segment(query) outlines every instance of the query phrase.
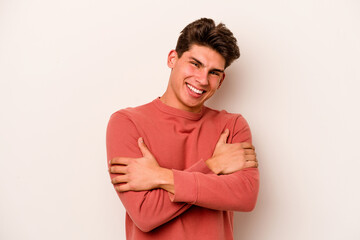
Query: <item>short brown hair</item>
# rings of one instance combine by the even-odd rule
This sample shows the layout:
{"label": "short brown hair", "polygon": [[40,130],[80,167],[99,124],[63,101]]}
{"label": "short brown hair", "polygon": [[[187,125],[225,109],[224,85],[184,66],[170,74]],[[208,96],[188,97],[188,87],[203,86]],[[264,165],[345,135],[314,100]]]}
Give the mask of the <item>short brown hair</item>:
{"label": "short brown hair", "polygon": [[237,45],[237,41],[232,32],[222,23],[215,25],[215,22],[211,19],[205,18],[201,18],[189,24],[182,30],[177,42],[176,49],[179,59],[183,53],[189,50],[193,44],[210,47],[224,57],[225,61],[225,68],[229,66],[236,59],[240,57],[240,53],[239,49]]}

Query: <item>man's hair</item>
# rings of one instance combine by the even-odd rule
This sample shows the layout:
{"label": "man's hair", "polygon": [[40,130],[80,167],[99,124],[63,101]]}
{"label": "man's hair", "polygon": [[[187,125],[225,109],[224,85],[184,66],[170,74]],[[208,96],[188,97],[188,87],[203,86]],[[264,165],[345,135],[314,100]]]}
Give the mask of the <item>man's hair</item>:
{"label": "man's hair", "polygon": [[212,48],[214,50],[224,57],[225,61],[225,68],[229,66],[236,59],[240,57],[239,49],[237,45],[237,41],[232,32],[222,23],[215,25],[215,22],[211,19],[206,18],[202,18],[189,24],[182,30],[177,42],[176,49],[179,59],[183,53],[187,51],[195,44]]}

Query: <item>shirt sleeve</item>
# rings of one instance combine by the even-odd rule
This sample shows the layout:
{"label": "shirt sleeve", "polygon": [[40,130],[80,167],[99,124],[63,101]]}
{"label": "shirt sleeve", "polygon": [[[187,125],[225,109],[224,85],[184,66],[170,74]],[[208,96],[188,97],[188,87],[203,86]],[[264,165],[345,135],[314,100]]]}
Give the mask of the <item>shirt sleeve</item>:
{"label": "shirt sleeve", "polygon": [[[139,191],[141,192],[130,191],[121,193],[117,192],[128,214],[137,227],[144,232],[150,231],[167,222],[186,211],[191,205],[185,202],[181,202],[177,203],[170,200],[168,192],[162,189],[154,189],[149,191]],[[140,135],[135,125],[128,116],[120,112],[116,112],[111,117],[108,124],[106,136],[107,156],[108,161],[115,157],[124,157],[137,158],[142,157],[141,151],[138,147],[137,140],[140,136]],[[206,165],[203,160],[200,160],[184,172],[197,172],[205,174],[212,172]],[[110,174],[111,179],[115,177],[119,174]]]}
{"label": "shirt sleeve", "polygon": [[[215,210],[252,211],[256,203],[259,187],[259,172],[257,168],[247,168],[228,175],[205,174],[201,172],[192,172],[173,170],[174,176],[175,194],[170,198],[174,202],[184,202]],[[250,129],[246,121],[242,116],[238,116],[236,120],[230,136],[229,138],[231,143],[242,142],[252,142]]]}

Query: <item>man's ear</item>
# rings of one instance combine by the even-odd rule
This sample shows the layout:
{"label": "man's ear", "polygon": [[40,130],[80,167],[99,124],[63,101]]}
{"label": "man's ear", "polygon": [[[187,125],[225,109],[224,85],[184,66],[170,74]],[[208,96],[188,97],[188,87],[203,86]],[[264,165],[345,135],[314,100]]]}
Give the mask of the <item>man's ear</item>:
{"label": "man's ear", "polygon": [[168,55],[167,63],[168,67],[172,69],[175,65],[176,62],[178,58],[177,52],[175,50],[171,50]]}
{"label": "man's ear", "polygon": [[219,89],[222,84],[223,80],[224,82],[225,76],[225,72],[223,72],[223,75],[219,82],[218,89]]}

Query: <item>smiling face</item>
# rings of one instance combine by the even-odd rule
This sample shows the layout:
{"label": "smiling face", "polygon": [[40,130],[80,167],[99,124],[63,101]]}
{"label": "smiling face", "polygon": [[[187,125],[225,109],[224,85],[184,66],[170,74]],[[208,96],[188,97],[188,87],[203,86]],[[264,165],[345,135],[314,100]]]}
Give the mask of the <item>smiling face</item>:
{"label": "smiling face", "polygon": [[183,55],[179,58],[175,50],[170,51],[168,58],[168,66],[172,69],[167,90],[161,98],[161,101],[170,106],[175,108],[192,112],[200,112],[206,100],[210,98],[220,86],[225,76],[224,70],[225,66],[225,59],[217,52],[209,47],[197,45],[192,45],[190,49],[182,54]]}

